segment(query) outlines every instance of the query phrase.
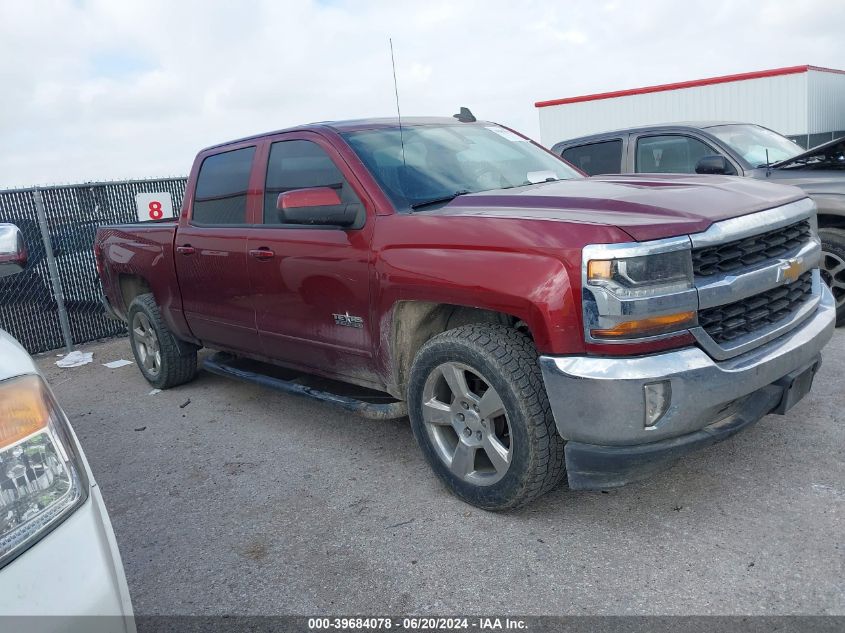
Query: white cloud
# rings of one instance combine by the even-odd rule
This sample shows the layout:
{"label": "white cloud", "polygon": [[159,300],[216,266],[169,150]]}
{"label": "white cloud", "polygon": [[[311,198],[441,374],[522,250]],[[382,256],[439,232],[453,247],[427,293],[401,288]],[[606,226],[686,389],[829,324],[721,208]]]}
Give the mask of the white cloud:
{"label": "white cloud", "polygon": [[450,115],[466,104],[480,117],[497,121],[537,136],[536,100],[805,63],[841,67],[840,25],[845,23],[845,4],[819,0],[741,4],[728,1],[679,2],[657,0],[629,3],[445,0],[412,3],[378,0],[366,3],[338,0],[327,2],[122,0],[36,1],[0,3],[0,187],[187,173],[194,153],[203,146],[247,134],[318,120],[394,115],[395,108],[388,38],[393,37],[402,110],[404,115]]}

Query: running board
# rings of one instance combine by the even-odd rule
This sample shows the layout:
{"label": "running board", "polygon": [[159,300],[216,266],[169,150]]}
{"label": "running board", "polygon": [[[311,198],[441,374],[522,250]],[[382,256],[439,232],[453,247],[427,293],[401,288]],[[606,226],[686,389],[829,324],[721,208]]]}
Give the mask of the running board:
{"label": "running board", "polygon": [[405,417],[408,413],[406,402],[398,401],[382,404],[372,403],[351,397],[332,393],[292,381],[245,369],[234,365],[239,359],[228,354],[222,353],[217,353],[204,360],[203,367],[208,371],[218,375],[264,386],[286,393],[313,398],[339,407],[369,419],[386,420]]}

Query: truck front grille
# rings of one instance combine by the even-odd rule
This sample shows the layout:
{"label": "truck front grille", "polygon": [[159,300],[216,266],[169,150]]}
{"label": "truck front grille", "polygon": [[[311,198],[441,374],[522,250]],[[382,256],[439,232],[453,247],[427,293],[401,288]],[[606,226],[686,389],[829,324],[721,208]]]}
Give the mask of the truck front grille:
{"label": "truck front grille", "polygon": [[696,276],[708,276],[716,274],[736,271],[783,255],[807,242],[812,236],[809,220],[802,220],[794,224],[740,240],[729,242],[714,246],[700,248],[692,250],[693,268]]}
{"label": "truck front grille", "polygon": [[699,324],[717,344],[727,343],[742,336],[752,334],[756,331],[786,318],[799,309],[801,305],[812,297],[812,271],[807,271],[792,284],[780,286],[736,302],[699,311],[698,316]]}

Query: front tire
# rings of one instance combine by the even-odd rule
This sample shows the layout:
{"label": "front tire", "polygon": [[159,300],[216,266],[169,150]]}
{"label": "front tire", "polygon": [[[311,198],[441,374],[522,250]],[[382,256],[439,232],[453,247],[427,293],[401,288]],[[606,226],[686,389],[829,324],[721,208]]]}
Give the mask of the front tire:
{"label": "front tire", "polygon": [[818,232],[822,243],[822,251],[820,268],[823,281],[828,285],[836,302],[837,328],[845,323],[845,230],[834,228],[820,228]]}
{"label": "front tire", "polygon": [[428,463],[449,489],[466,502],[487,510],[508,510],[524,505],[554,488],[564,475],[563,441],[557,432],[544,386],[535,348],[530,338],[514,329],[500,325],[476,324],[459,327],[436,336],[422,346],[411,367],[408,395],[409,411],[414,435]]}
{"label": "front tire", "polygon": [[160,389],[165,389],[183,384],[192,380],[196,372],[197,362],[197,348],[191,344],[179,342],[164,322],[152,293],[137,296],[131,304],[128,313],[129,337],[134,357],[142,374],[151,385]]}

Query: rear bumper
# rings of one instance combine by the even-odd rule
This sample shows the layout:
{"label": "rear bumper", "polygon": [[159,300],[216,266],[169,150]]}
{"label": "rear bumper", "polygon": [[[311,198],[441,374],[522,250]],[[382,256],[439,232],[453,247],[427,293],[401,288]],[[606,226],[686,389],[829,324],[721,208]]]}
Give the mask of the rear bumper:
{"label": "rear bumper", "polygon": [[[577,489],[593,489],[617,486],[644,478],[685,454],[728,437],[773,411],[781,412],[797,400],[786,389],[792,378],[807,370],[815,372],[820,364],[820,351],[832,336],[835,320],[835,303],[825,286],[817,312],[797,328],[773,341],[737,357],[718,363],[697,347],[636,358],[564,357],[540,357],[540,363],[559,434],[568,441],[565,450],[570,486]],[[669,404],[662,416],[650,426],[646,425],[645,386],[661,383],[671,395]]]}

